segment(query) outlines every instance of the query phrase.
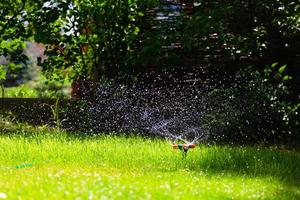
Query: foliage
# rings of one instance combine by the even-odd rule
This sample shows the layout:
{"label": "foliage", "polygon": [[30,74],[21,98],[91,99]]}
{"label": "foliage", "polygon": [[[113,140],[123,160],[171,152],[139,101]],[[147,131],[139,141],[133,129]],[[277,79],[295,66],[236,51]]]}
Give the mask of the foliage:
{"label": "foliage", "polygon": [[[21,0],[12,2],[8,0],[1,4],[6,12],[1,12],[4,23],[1,33],[3,39],[1,44],[6,51],[18,50],[14,57],[20,57],[20,44],[27,37],[33,34],[36,41],[45,44],[47,48],[45,53],[48,58],[40,63],[48,77],[58,80],[65,78],[78,79],[90,78],[97,80],[102,78],[115,79],[126,79],[148,69],[173,71],[188,70],[194,69],[195,65],[198,69],[207,67],[221,71],[237,71],[249,65],[254,66],[264,66],[277,62],[281,65],[287,64],[287,71],[293,78],[289,87],[294,93],[294,97],[297,96],[297,83],[299,83],[299,71],[297,67],[299,63],[299,30],[300,20],[299,11],[300,7],[296,1],[282,1],[278,0],[258,1],[210,1],[204,0],[186,1],[186,5],[182,4],[178,5],[181,12],[179,16],[171,5],[165,1],[154,0],[148,1],[143,0],[117,1],[68,1],[54,0],[46,2],[37,0],[31,1]],[[12,31],[19,32],[11,39]],[[187,5],[194,7],[191,13],[188,9]],[[11,45],[6,45],[7,38],[10,38]],[[19,15],[23,17],[13,17]],[[258,69],[262,72],[263,68]]]}
{"label": "foliage", "polygon": [[25,48],[25,39],[28,35],[26,30],[24,24],[26,20],[26,13],[25,8],[27,5],[27,0],[5,1],[0,2],[0,55],[1,59],[6,59],[6,62],[2,61],[0,64],[0,81],[3,82],[7,74],[13,74],[20,68],[22,64],[26,64],[27,58],[23,53],[23,49]]}
{"label": "foliage", "polygon": [[1,1],[0,18],[0,55],[10,62],[0,65],[0,84],[10,74],[25,64],[27,59],[23,52],[25,41],[34,38],[38,42],[45,44],[47,59],[38,61],[42,65],[46,76],[57,81],[67,78],[74,79],[92,79],[96,81],[103,79],[135,80],[139,73],[147,71],[174,71],[179,73],[183,71],[211,71],[217,75],[234,75],[238,71],[237,79],[228,79],[225,87],[210,92],[211,98],[221,99],[223,103],[210,111],[207,121],[222,135],[232,132],[249,137],[249,141],[268,138],[276,140],[290,134],[294,136],[298,130],[299,124],[297,120],[299,109],[299,91],[300,79],[299,72],[300,56],[299,52],[300,46],[299,40],[300,34],[300,6],[297,0],[218,1],[194,0],[193,12],[188,12],[185,6],[180,7],[181,13],[177,16],[165,1],[153,0],[149,1],[141,0],[89,1],[53,0],[49,1],[33,0],[23,0],[9,1]]}
{"label": "foliage", "polygon": [[42,6],[44,1],[38,0],[17,0],[13,1],[9,0],[5,0],[0,2],[0,70],[0,83],[2,90],[2,97],[5,95],[4,90],[4,84],[9,85],[9,82],[15,81],[15,79],[20,77],[20,72],[24,70],[27,66],[28,62],[28,58],[25,54],[24,50],[26,47],[26,41],[30,41],[32,36],[32,30],[30,27],[30,14],[35,14],[41,5]]}
{"label": "foliage", "polygon": [[87,78],[98,79],[102,77],[109,78],[115,78],[119,75],[122,76],[132,72],[132,67],[129,57],[134,51],[140,29],[139,25],[144,14],[139,5],[140,1],[136,0],[130,1],[123,1],[51,1],[50,5],[41,8],[33,19],[32,23],[35,31],[35,40],[47,45],[45,54],[49,57],[42,64],[43,68],[48,76],[58,80],[64,77],[77,78]]}
{"label": "foliage", "polygon": [[[240,72],[232,79],[226,80],[224,85],[213,90],[209,94],[208,106],[209,110],[206,120],[215,136],[215,139],[222,141],[227,139],[232,142],[242,142],[281,143],[288,142],[291,144],[298,145],[298,141],[300,136],[298,132],[300,124],[298,120],[300,104],[291,102],[290,94],[286,86],[289,78],[285,71],[285,65],[276,70],[277,63],[266,67],[263,73],[249,68]],[[223,102],[219,105],[214,105],[214,102]]]}
{"label": "foliage", "polygon": [[[181,33],[183,49],[193,55],[199,66],[208,66],[215,69],[218,73],[223,72],[238,71],[250,65],[256,67],[261,73],[265,68],[262,66],[270,65],[275,62],[278,62],[280,66],[287,64],[287,73],[294,78],[289,84],[289,88],[293,93],[293,98],[298,98],[299,88],[296,86],[300,84],[300,76],[298,68],[300,61],[300,57],[299,53],[300,45],[298,41],[300,34],[300,6],[298,1],[283,1],[279,0],[257,1],[215,1],[197,0],[197,5],[192,16],[183,18]],[[195,53],[200,51],[201,49],[201,53]]]}

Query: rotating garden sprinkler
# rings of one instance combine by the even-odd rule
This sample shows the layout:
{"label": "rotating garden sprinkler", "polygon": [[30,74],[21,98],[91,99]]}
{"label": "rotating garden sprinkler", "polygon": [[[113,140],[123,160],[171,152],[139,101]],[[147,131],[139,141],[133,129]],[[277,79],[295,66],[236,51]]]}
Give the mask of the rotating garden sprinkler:
{"label": "rotating garden sprinkler", "polygon": [[183,155],[183,157],[186,157],[187,153],[189,149],[193,149],[197,146],[196,145],[192,143],[180,144],[173,143],[173,149],[177,149],[181,151],[182,151]]}

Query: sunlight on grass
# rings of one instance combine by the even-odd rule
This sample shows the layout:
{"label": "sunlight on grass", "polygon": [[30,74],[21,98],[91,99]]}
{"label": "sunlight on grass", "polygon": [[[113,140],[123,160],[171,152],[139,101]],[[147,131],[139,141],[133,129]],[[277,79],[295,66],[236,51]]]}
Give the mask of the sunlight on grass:
{"label": "sunlight on grass", "polygon": [[300,154],[296,153],[279,152],[274,150],[247,148],[236,148],[212,146],[202,146],[190,152],[185,160],[179,152],[172,150],[168,141],[135,137],[118,137],[114,136],[89,138],[83,139],[61,135],[59,136],[49,134],[45,136],[0,136],[0,148],[0,193],[6,194],[8,199],[16,199],[20,197],[27,199],[142,199],[272,199],[296,199],[300,198],[299,181]]}

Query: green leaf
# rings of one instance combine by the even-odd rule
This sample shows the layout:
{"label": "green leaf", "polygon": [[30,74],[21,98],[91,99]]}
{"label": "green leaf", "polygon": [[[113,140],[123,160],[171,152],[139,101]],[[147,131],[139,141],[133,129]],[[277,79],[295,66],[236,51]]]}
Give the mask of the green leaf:
{"label": "green leaf", "polygon": [[138,16],[143,17],[144,15],[144,13],[142,12],[138,12]]}
{"label": "green leaf", "polygon": [[278,64],[278,62],[274,63],[270,66],[273,68],[275,68]]}
{"label": "green leaf", "polygon": [[138,35],[139,31],[140,33],[140,28],[136,26],[134,31],[134,35]]}
{"label": "green leaf", "polygon": [[105,1],[101,3],[100,6],[101,7],[105,7],[107,5],[107,1],[106,3]]}
{"label": "green leaf", "polygon": [[293,80],[292,79],[292,77],[288,75],[286,75],[283,77],[283,81]]}
{"label": "green leaf", "polygon": [[285,71],[286,67],[286,65],[283,65],[283,66],[279,68],[279,73],[281,73],[281,74]]}

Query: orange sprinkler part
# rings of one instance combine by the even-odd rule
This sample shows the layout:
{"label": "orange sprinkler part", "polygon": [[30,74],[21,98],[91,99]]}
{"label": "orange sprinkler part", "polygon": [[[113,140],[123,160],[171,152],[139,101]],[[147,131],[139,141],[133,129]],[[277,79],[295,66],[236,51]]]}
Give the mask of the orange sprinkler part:
{"label": "orange sprinkler part", "polygon": [[186,152],[188,149],[192,149],[196,147],[196,145],[194,144],[174,144],[172,145],[173,149],[185,150]]}
{"label": "orange sprinkler part", "polygon": [[194,144],[189,144],[188,147],[192,149],[196,147],[196,145]]}

